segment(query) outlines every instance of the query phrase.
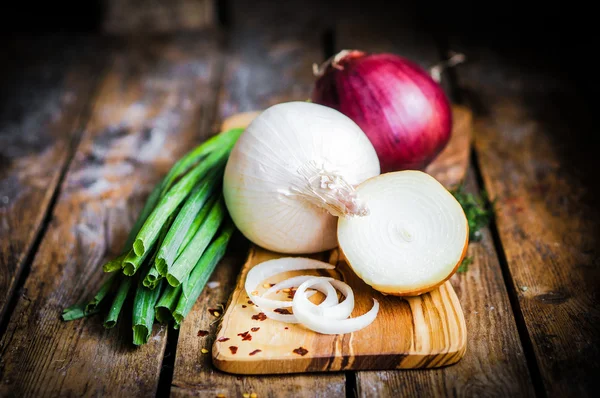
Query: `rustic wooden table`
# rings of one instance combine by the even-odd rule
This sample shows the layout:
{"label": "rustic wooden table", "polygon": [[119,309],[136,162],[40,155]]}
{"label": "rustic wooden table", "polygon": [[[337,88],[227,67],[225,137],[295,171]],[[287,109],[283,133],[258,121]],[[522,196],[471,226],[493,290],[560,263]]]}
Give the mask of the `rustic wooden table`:
{"label": "rustic wooden table", "polygon": [[[3,64],[3,107],[0,114],[0,396],[218,396],[323,396],[547,396],[556,397],[593,395],[600,372],[600,312],[598,308],[600,216],[593,179],[592,148],[584,146],[581,130],[592,123],[571,86],[524,65],[517,65],[483,47],[467,45],[451,36],[437,42],[413,10],[372,21],[353,17],[352,10],[338,10],[334,21],[316,4],[303,5],[301,12],[288,5],[269,6],[239,2],[228,26],[208,26],[200,32],[164,35],[153,38],[67,37],[23,38],[13,42],[4,57],[15,61]],[[466,53],[468,61],[446,76],[445,85],[453,100],[473,108],[475,141],[466,187],[475,194],[484,190],[495,204],[493,222],[468,249],[474,260],[467,271],[451,278],[464,310],[469,336],[466,356],[455,366],[432,370],[343,372],[278,376],[239,377],[216,371],[201,347],[211,348],[216,326],[207,310],[227,301],[246,254],[245,241],[236,243],[211,277],[221,285],[204,291],[179,331],[156,326],[148,344],[134,349],[127,325],[107,332],[95,318],[63,323],[60,310],[91,292],[103,276],[98,267],[107,258],[117,254],[149,191],[177,157],[216,131],[221,120],[237,112],[260,109],[280,101],[308,98],[313,79],[312,64],[343,48],[396,52],[412,58],[428,68],[448,49]],[[196,335],[201,328],[212,331],[206,338]]]}

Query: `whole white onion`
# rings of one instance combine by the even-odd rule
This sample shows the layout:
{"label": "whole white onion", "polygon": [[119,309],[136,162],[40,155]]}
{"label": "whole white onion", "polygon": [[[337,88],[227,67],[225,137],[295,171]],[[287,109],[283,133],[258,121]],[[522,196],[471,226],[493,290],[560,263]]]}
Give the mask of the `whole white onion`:
{"label": "whole white onion", "polygon": [[372,144],[357,124],[338,111],[322,105],[307,102],[295,101],[275,105],[267,109],[255,118],[240,137],[231,152],[224,174],[224,198],[230,215],[239,230],[252,242],[266,249],[282,253],[313,253],[332,249],[337,246],[337,216],[360,216],[368,214],[368,208],[356,195],[354,187],[369,178],[380,174],[379,160]]}

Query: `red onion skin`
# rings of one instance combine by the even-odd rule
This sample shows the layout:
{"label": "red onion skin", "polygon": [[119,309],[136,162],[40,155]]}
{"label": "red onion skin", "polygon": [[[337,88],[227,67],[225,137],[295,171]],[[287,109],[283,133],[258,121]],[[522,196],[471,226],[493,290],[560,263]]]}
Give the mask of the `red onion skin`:
{"label": "red onion skin", "polygon": [[351,51],[350,53],[326,66],[323,74],[316,80],[311,100],[316,103],[334,108],[350,118],[361,127],[375,148],[379,158],[382,172],[396,171],[409,169],[424,170],[446,146],[451,136],[452,122],[452,112],[450,103],[442,88],[423,68],[409,60],[393,54],[367,54],[360,51]]}

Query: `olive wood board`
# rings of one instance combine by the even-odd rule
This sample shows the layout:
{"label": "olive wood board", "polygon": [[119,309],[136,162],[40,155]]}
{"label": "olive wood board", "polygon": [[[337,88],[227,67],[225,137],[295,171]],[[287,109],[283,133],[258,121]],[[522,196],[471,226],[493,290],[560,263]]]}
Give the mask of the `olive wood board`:
{"label": "olive wood board", "polygon": [[[374,299],[379,300],[380,308],[375,321],[365,328],[356,332],[340,335],[326,335],[311,331],[299,324],[288,324],[259,316],[261,310],[250,302],[244,288],[247,273],[254,265],[270,259],[286,256],[251,244],[247,260],[243,266],[220,323],[212,351],[213,363],[219,370],[236,374],[274,374],[333,371],[436,368],[453,364],[459,361],[466,351],[467,332],[462,307],[449,280],[427,293],[411,297],[399,297],[381,294],[366,284],[351,270],[338,249],[305,256],[329,262],[337,267],[332,270],[296,271],[284,273],[268,279],[262,283],[274,283],[302,273],[331,276],[344,281],[352,287],[355,297],[355,307],[350,317],[360,316],[371,308]],[[453,106],[453,135],[447,147],[425,171],[431,174],[449,189],[461,183],[467,171],[471,140],[471,112],[464,107]],[[256,116],[256,112],[235,115],[224,121],[223,128],[244,127]],[[280,292],[269,297],[282,300],[289,300],[288,292]],[[318,292],[310,299],[316,302],[322,297]],[[256,290],[261,294],[267,289],[261,285]]]}

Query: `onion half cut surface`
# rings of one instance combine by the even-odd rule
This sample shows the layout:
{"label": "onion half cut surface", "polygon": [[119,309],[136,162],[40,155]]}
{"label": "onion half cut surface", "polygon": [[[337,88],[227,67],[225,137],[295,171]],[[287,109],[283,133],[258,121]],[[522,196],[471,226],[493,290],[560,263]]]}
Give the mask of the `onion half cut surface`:
{"label": "onion half cut surface", "polygon": [[362,217],[340,217],[338,221],[338,239],[340,248],[354,272],[366,283],[382,293],[403,296],[417,295],[431,291],[453,275],[466,254],[469,233],[467,219],[462,207],[449,191],[433,177],[424,172],[411,170],[387,173],[366,180],[357,187],[357,193],[367,205],[370,214]]}

